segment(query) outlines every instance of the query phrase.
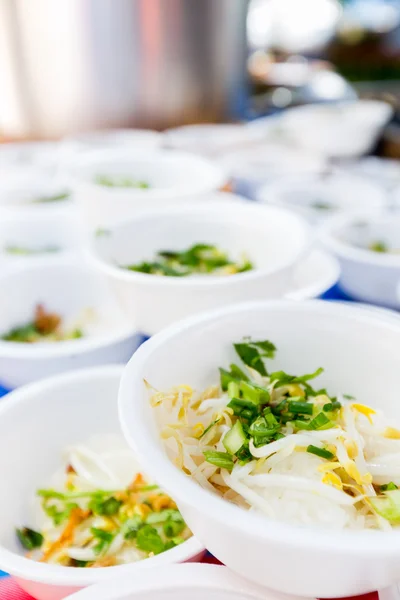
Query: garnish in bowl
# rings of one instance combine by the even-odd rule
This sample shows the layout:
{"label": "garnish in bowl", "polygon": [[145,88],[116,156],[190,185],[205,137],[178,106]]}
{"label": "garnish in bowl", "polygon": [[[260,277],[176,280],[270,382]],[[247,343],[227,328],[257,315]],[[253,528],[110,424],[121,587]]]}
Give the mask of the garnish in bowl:
{"label": "garnish in bowl", "polygon": [[275,357],[276,347],[269,341],[246,340],[233,345],[242,364],[220,369],[220,383],[196,395],[190,386],[182,385],[167,392],[156,392],[151,399],[169,457],[188,475],[205,488],[246,509],[251,509],[274,519],[298,524],[319,526],[335,529],[390,529],[400,524],[400,429],[379,411],[360,403],[354,398],[345,395],[332,397],[326,390],[313,387],[310,382],[323,372],[322,368],[306,375],[291,375],[282,370],[268,371],[266,361]]}
{"label": "garnish in bowl", "polygon": [[74,446],[67,450],[66,465],[62,472],[56,474],[57,485],[53,488],[38,490],[37,495],[40,500],[40,506],[38,514],[39,530],[24,527],[15,531],[29,558],[42,562],[77,567],[102,567],[135,562],[159,554],[184,542],[191,534],[173,500],[139,470],[131,452],[119,436],[98,436],[87,443]]}
{"label": "garnish in bowl", "polygon": [[62,318],[56,313],[52,313],[46,310],[42,303],[36,306],[33,320],[25,324],[14,327],[6,333],[1,336],[1,340],[22,343],[55,342],[76,339],[83,337],[83,331],[79,328],[74,328],[66,331],[63,327]]}
{"label": "garnish in bowl", "polygon": [[137,180],[124,176],[117,176],[97,175],[95,178],[95,183],[106,187],[115,188],[124,188],[145,189],[150,189],[150,184],[145,181]]}
{"label": "garnish in bowl", "polygon": [[137,272],[155,275],[177,277],[193,275],[204,275],[208,274],[219,275],[231,275],[248,271],[253,269],[253,265],[249,260],[245,258],[241,261],[235,261],[224,251],[213,245],[199,243],[192,246],[186,250],[182,251],[159,251],[153,261],[146,261],[131,265],[123,266],[123,268]]}

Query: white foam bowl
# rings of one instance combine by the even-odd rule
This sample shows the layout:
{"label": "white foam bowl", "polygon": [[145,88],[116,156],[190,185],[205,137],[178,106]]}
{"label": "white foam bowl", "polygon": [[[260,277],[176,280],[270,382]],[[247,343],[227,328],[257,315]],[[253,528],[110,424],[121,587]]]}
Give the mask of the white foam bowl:
{"label": "white foam bowl", "polygon": [[393,113],[392,107],[388,103],[372,100],[356,100],[356,101],[321,104],[312,104],[289,109],[282,115],[282,127],[299,147],[320,153],[324,156],[333,157],[352,157],[364,154],[371,150],[377,141],[384,127],[389,121]]}
{"label": "white foam bowl", "polygon": [[20,166],[26,167],[35,166],[49,168],[57,168],[61,155],[61,144],[58,142],[43,141],[39,142],[30,142],[8,143],[0,145],[0,168]]}
{"label": "white foam bowl", "polygon": [[151,151],[160,147],[164,138],[162,133],[153,130],[143,129],[107,129],[99,130],[89,131],[66,137],[60,143],[63,165],[71,167],[74,165],[78,166],[84,155],[94,150],[108,149],[146,151]]}
{"label": "white foam bowl", "polygon": [[257,191],[262,185],[282,177],[294,177],[307,174],[317,174],[323,172],[327,169],[327,161],[322,157],[312,153],[302,152],[288,144],[276,142],[263,142],[246,148],[225,152],[219,159],[220,164],[224,167],[232,179],[234,190],[253,199],[257,198]]}
{"label": "white foam bowl", "polygon": [[321,296],[337,283],[340,275],[340,266],[339,262],[333,255],[316,248],[303,260],[298,264],[293,273],[290,289],[284,296],[288,299],[299,300],[314,299]]}
{"label": "white foam bowl", "polygon": [[[82,252],[83,238],[79,220],[73,215],[65,215],[61,218],[58,214],[34,214],[29,215],[18,215],[6,216],[0,220],[0,264],[18,265],[24,262],[31,264],[39,262],[46,262],[50,259],[61,256],[72,256]],[[31,251],[32,254],[17,253],[17,249]]]}
{"label": "white foam bowl", "polygon": [[[109,225],[136,215],[140,212],[162,208],[174,203],[189,203],[221,188],[227,183],[227,177],[223,169],[209,160],[195,155],[168,150],[148,151],[126,150],[125,152],[113,150],[94,152],[86,157],[73,172],[74,186],[77,201],[86,225],[91,228],[108,227]],[[112,188],[96,184],[95,179],[98,175],[131,177],[135,180],[144,181],[150,185],[150,189]]]}
{"label": "white foam bowl", "polygon": [[149,392],[144,380],[159,390],[166,390],[175,385],[185,383],[199,391],[219,381],[218,366],[228,365],[236,359],[232,344],[246,336],[273,341],[279,350],[273,367],[292,373],[310,373],[322,365],[325,369],[318,382],[333,394],[345,392],[355,396],[362,402],[382,409],[395,418],[400,418],[400,405],[398,401],[400,325],[381,318],[377,312],[359,310],[351,305],[320,301],[294,302],[282,300],[233,306],[185,320],[167,329],[142,345],[129,362],[122,377],[119,395],[120,418],[125,437],[147,471],[174,496],[189,526],[211,553],[232,570],[254,582],[284,593],[325,598],[352,596],[388,587],[399,579],[400,549],[400,532],[360,531],[340,531],[287,524],[242,509],[205,490],[176,467],[166,455],[149,401]]}
{"label": "white foam bowl", "polygon": [[337,257],[341,266],[340,287],[350,296],[356,299],[397,309],[400,305],[396,292],[396,285],[400,277],[400,254],[391,254],[374,252],[367,249],[369,244],[378,241],[386,242],[389,247],[400,248],[400,213],[387,212],[382,214],[340,216],[333,219],[324,226],[320,233],[320,238],[325,247]]}
{"label": "white foam bowl", "polygon": [[[88,258],[94,267],[107,278],[138,330],[148,335],[152,335],[173,322],[191,314],[249,299],[282,296],[288,288],[294,268],[310,247],[310,233],[305,223],[292,213],[275,208],[267,208],[243,201],[233,201],[229,203],[219,202],[172,208],[140,216],[114,226],[107,235],[93,236]],[[244,252],[256,267],[251,271],[229,276],[212,276],[165,277],[134,272],[119,266],[133,264],[147,260],[152,260],[158,251],[172,249],[183,250],[197,243],[209,243],[227,251],[232,258],[239,259]]]}
{"label": "white foam bowl", "polygon": [[347,161],[340,161],[338,164],[339,168],[343,170],[369,179],[378,183],[390,192],[395,188],[400,186],[400,161],[394,159],[384,158],[376,156],[368,156],[357,160]]}
{"label": "white foam bowl", "polygon": [[186,564],[157,568],[157,573],[145,570],[137,574],[134,579],[126,577],[122,580],[113,580],[87,588],[72,596],[69,600],[170,600],[202,600],[206,599],[211,600],[289,600],[289,597],[272,593],[253,585],[234,574],[222,566],[199,564]]}
{"label": "white foam bowl", "polygon": [[60,217],[73,210],[72,195],[63,200],[55,201],[39,202],[38,199],[71,191],[66,177],[56,175],[53,169],[35,166],[19,166],[9,166],[0,180],[0,215],[16,215],[23,216],[56,214]]}
{"label": "white foam bowl", "polygon": [[52,343],[37,343],[33,344],[12,342],[0,340],[0,382],[7,387],[12,388],[46,376],[72,369],[117,362],[125,362],[139,344],[139,338],[102,277],[85,266],[58,258],[46,263],[6,270],[0,274],[0,287],[5,292],[0,295],[0,335],[4,334],[12,328],[32,320],[35,307],[38,303],[43,303],[48,310],[60,314],[67,323],[80,318],[87,309],[93,310],[94,319],[84,318],[83,328],[86,334],[83,338]]}
{"label": "white foam bowl", "polygon": [[76,443],[85,442],[94,435],[120,433],[116,399],[122,366],[105,366],[73,372],[44,380],[24,387],[12,393],[0,404],[0,451],[5,458],[0,465],[0,477],[7,485],[0,497],[0,507],[7,519],[2,519],[0,526],[0,566],[13,576],[21,587],[35,598],[42,600],[58,600],[90,584],[101,582],[113,576],[119,578],[125,574],[134,579],[143,568],[194,559],[203,551],[203,547],[193,538],[179,546],[155,557],[132,564],[92,569],[66,567],[36,562],[24,556],[15,534],[15,528],[30,522],[33,498],[37,489],[47,485],[59,467],[66,447]]}
{"label": "white foam bowl", "polygon": [[359,176],[334,171],[323,174],[310,175],[301,177],[283,178],[262,186],[258,191],[257,198],[261,203],[277,205],[295,212],[313,224],[321,224],[333,215],[340,213],[363,211],[367,214],[387,207],[389,200],[385,189],[377,184]]}
{"label": "white foam bowl", "polygon": [[173,149],[201,154],[207,156],[213,156],[232,148],[254,143],[263,137],[263,133],[257,129],[247,127],[247,125],[238,123],[234,124],[232,123],[216,124],[206,123],[202,124],[189,125],[168,129],[164,133],[164,142],[165,146]]}

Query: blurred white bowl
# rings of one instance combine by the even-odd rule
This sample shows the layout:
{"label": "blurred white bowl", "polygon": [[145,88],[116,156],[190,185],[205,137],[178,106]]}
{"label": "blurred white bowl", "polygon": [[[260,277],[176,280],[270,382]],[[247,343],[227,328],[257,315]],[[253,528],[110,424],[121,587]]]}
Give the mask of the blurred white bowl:
{"label": "blurred white bowl", "polygon": [[251,129],[244,124],[212,124],[203,124],[189,125],[168,129],[164,133],[164,142],[165,146],[173,149],[201,154],[207,156],[213,156],[227,150],[249,144],[253,143],[261,139],[263,135],[261,131],[255,128]]}
{"label": "blurred white bowl", "polygon": [[173,565],[157,568],[157,573],[148,570],[137,574],[134,579],[126,576],[123,580],[113,580],[85,589],[72,596],[69,600],[144,600],[165,600],[173,598],[175,600],[203,600],[207,598],[211,600],[293,600],[253,585],[237,576],[226,568],[222,566],[199,564],[187,564],[183,565]]}
{"label": "blurred white bowl", "polygon": [[387,103],[373,100],[355,100],[357,101],[307,105],[289,109],[282,114],[282,126],[298,146],[321,154],[328,157],[352,157],[364,154],[371,150],[377,141],[383,129],[392,117],[393,111],[392,107]]}
{"label": "blurred white bowl", "polygon": [[163,140],[163,134],[154,130],[138,129],[105,129],[85,132],[78,134],[66,137],[60,142],[63,164],[78,165],[84,154],[96,150],[106,149],[146,151],[154,150],[160,147]]}
{"label": "blurred white bowl", "polygon": [[398,160],[385,158],[374,156],[369,156],[357,160],[347,161],[339,161],[338,166],[341,170],[370,179],[382,186],[389,192],[400,185],[400,161]]}
{"label": "blurred white bowl", "polygon": [[350,296],[357,299],[389,307],[395,308],[400,306],[396,293],[396,285],[400,277],[400,254],[370,251],[368,247],[371,243],[382,242],[395,249],[400,249],[400,214],[392,213],[374,214],[368,215],[362,214],[336,217],[327,223],[320,232],[320,239],[327,249],[333,253],[340,262],[341,268],[340,287]]}
{"label": "blurred white bowl", "polygon": [[254,200],[257,196],[257,191],[261,186],[278,178],[308,174],[318,174],[325,171],[328,165],[324,158],[314,154],[302,152],[286,144],[265,142],[238,150],[227,152],[220,157],[219,161],[232,179],[234,190]]}
{"label": "blurred white bowl", "polygon": [[[200,198],[210,192],[217,191],[227,183],[227,176],[222,168],[199,156],[170,150],[148,151],[111,151],[94,152],[83,159],[80,165],[74,172],[74,187],[76,191],[76,198],[84,220],[88,227],[93,228],[105,227],[145,211],[154,210],[175,203],[187,203]],[[122,176],[149,184],[149,189],[109,187],[96,183],[96,176]]]}
{"label": "blurred white bowl", "polygon": [[61,155],[61,146],[59,142],[50,142],[42,141],[40,142],[25,142],[1,144],[0,149],[0,164],[1,168],[18,167],[16,166],[27,167],[35,166],[39,167],[55,169],[58,167]]}
{"label": "blurred white bowl", "polygon": [[24,214],[20,215],[6,216],[0,220],[0,264],[4,263],[15,264],[45,262],[55,257],[78,254],[82,252],[83,240],[80,221],[73,215],[65,215],[61,217],[56,214],[33,214],[28,216]]}
{"label": "blurred white bowl", "polygon": [[[227,203],[211,203],[165,209],[156,213],[145,214],[114,226],[108,234],[94,236],[89,251],[89,260],[98,271],[106,276],[139,331],[151,335],[173,322],[191,314],[251,298],[256,299],[282,296],[290,284],[294,267],[303,258],[311,243],[310,233],[305,223],[292,213],[271,207],[267,209],[248,202],[233,202]],[[172,249],[183,250],[197,243],[209,243],[225,250],[237,260],[244,253],[255,266],[253,270],[229,276],[204,275],[200,276],[174,277],[158,276],[131,271],[120,266],[151,260],[159,250]]]}
{"label": "blurred white bowl", "polygon": [[140,339],[137,335],[102,277],[88,268],[60,258],[45,263],[6,270],[0,274],[0,286],[4,291],[0,297],[0,335],[4,335],[12,328],[32,321],[36,304],[43,304],[48,311],[58,313],[69,326],[76,328],[76,321],[82,321],[81,327],[85,333],[83,338],[50,343],[22,343],[0,340],[0,382],[7,387],[15,387],[37,379],[71,369],[106,364],[112,362],[125,362],[140,343]]}
{"label": "blurred white bowl", "polygon": [[257,198],[261,203],[281,206],[295,212],[313,224],[320,224],[337,213],[363,211],[367,214],[372,211],[382,210],[388,205],[389,201],[386,191],[380,186],[359,176],[333,171],[322,174],[280,179],[263,186],[258,190]]}
{"label": "blurred white bowl", "polygon": [[314,249],[305,259],[300,262],[294,270],[290,287],[290,291],[285,294],[285,298],[289,299],[298,300],[314,299],[321,296],[337,283],[340,275],[340,266],[338,260],[332,255],[318,249]]}
{"label": "blurred white bowl", "polygon": [[0,178],[0,215],[44,215],[52,213],[62,216],[73,209],[72,194],[66,178],[56,175],[51,169],[34,166],[17,166],[8,167],[6,171]]}
{"label": "blurred white bowl", "polygon": [[163,447],[144,380],[159,390],[167,390],[177,384],[187,384],[199,391],[219,381],[218,366],[231,364],[235,356],[232,344],[245,337],[270,340],[280,349],[273,367],[292,373],[310,373],[320,366],[326,368],[319,382],[333,394],[347,392],[369,405],[380,408],[395,418],[400,418],[400,405],[398,401],[400,326],[380,318],[379,314],[360,310],[350,305],[320,301],[300,302],[282,301],[237,305],[191,318],[174,325],[146,342],[134,355],[124,371],[119,392],[120,419],[125,436],[144,468],[174,496],[189,526],[211,553],[231,569],[250,580],[280,592],[322,598],[336,598],[356,595],[385,588],[399,580],[400,532],[367,531],[322,529],[279,522],[251,511],[246,511],[205,490],[170,462]]}
{"label": "blurred white bowl", "polygon": [[4,458],[0,465],[0,477],[7,485],[0,497],[0,505],[3,515],[8,515],[0,523],[0,566],[13,576],[23,589],[39,600],[59,600],[85,586],[114,577],[118,578],[126,574],[135,580],[142,568],[195,559],[204,550],[199,542],[193,538],[171,550],[154,557],[132,564],[89,569],[68,567],[36,562],[24,556],[16,539],[15,528],[32,520],[32,501],[38,488],[47,484],[58,470],[66,447],[78,443],[85,442],[94,435],[120,434],[116,401],[122,365],[100,367],[66,374],[41,381],[11,393],[0,405],[0,450]]}

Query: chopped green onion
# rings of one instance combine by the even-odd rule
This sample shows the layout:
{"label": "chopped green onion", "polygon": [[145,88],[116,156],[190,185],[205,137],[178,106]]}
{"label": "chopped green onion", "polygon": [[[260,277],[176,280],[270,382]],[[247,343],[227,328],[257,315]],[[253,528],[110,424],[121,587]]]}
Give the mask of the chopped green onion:
{"label": "chopped green onion", "polygon": [[308,425],[310,430],[323,430],[332,428],[334,425],[329,419],[323,412],[320,412],[310,421]]}
{"label": "chopped green onion", "polygon": [[229,471],[233,469],[234,464],[231,456],[228,452],[224,453],[225,452],[209,451],[204,451],[203,453],[206,461],[215,466],[229,470]]}
{"label": "chopped green onion", "polygon": [[321,448],[311,445],[310,444],[307,448],[307,452],[315,455],[328,460],[332,460],[335,456],[333,453],[325,449]]}
{"label": "chopped green onion", "polygon": [[199,437],[198,439],[200,440],[201,439],[222,419],[219,417],[213,421],[203,432]]}
{"label": "chopped green onion", "polygon": [[258,411],[257,406],[253,403],[247,400],[238,398],[234,398],[226,405],[233,410],[236,416],[242,416],[246,418],[251,418],[256,415]]}
{"label": "chopped green onion", "polygon": [[229,381],[227,388],[228,394],[228,395],[231,399],[237,397],[239,397],[240,393],[239,383],[235,381]]}
{"label": "chopped green onion", "polygon": [[394,490],[385,492],[383,496],[369,497],[369,501],[376,512],[378,514],[387,520],[394,525],[400,525],[400,490]]}
{"label": "chopped green onion", "polygon": [[42,546],[44,539],[42,534],[30,528],[25,527],[20,529],[16,529],[16,533],[19,540],[22,545],[26,550],[30,551],[36,548],[40,548]]}
{"label": "chopped green onion", "polygon": [[312,415],[313,411],[313,405],[310,403],[302,401],[294,401],[292,400],[288,402],[288,411],[292,413],[293,414],[303,414]]}
{"label": "chopped green onion", "polygon": [[342,405],[341,404],[341,403],[337,401],[332,401],[334,402],[326,403],[323,407],[323,411],[325,412],[329,412],[338,409],[340,409]]}
{"label": "chopped green onion", "polygon": [[241,422],[238,420],[233,426],[225,435],[222,442],[225,448],[229,454],[234,455],[240,450],[246,441],[246,438]]}
{"label": "chopped green onion", "polygon": [[260,404],[267,404],[270,399],[270,394],[266,389],[244,381],[240,381],[240,390],[245,400],[248,400],[257,405]]}
{"label": "chopped green onion", "polygon": [[382,492],[389,491],[397,490],[398,488],[398,486],[392,482],[389,482],[391,483],[381,485],[380,487],[380,491]]}

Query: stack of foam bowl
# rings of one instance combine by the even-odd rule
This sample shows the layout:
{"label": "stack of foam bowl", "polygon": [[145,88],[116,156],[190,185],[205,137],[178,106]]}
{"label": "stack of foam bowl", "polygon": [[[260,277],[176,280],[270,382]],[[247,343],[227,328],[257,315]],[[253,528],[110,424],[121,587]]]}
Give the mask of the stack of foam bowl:
{"label": "stack of foam bowl", "polygon": [[228,172],[232,180],[233,190],[251,199],[256,199],[259,188],[265,184],[281,177],[294,177],[306,174],[317,174],[323,172],[327,169],[327,163],[324,158],[316,154],[300,151],[280,141],[273,142],[269,141],[224,153],[219,159],[220,163]]}
{"label": "stack of foam bowl", "polygon": [[4,336],[13,329],[33,321],[36,307],[41,304],[46,311],[60,316],[67,330],[81,329],[83,337],[54,342],[25,343],[0,339],[0,383],[8,388],[12,388],[51,375],[72,369],[117,362],[125,362],[138,346],[141,340],[114,296],[108,288],[103,278],[85,266],[69,259],[55,258],[48,261],[29,265],[25,264],[19,268],[6,269],[0,273],[0,284],[2,289],[8,292],[0,295],[0,335]]}
{"label": "stack of foam bowl", "polygon": [[54,482],[54,474],[60,472],[65,464],[65,450],[73,445],[90,443],[90,439],[106,436],[107,440],[121,435],[118,419],[117,395],[123,365],[109,365],[69,373],[46,379],[12,392],[0,407],[0,449],[4,459],[0,463],[0,477],[7,485],[7,490],[0,497],[0,508],[7,518],[0,521],[0,566],[11,574],[24,590],[39,600],[60,600],[86,586],[97,583],[104,585],[105,579],[114,578],[114,583],[126,574],[132,580],[136,580],[143,568],[157,567],[183,561],[200,560],[205,549],[193,536],[181,544],[156,556],[133,563],[97,568],[77,568],[36,561],[25,556],[16,536],[15,527],[34,526],[39,516],[35,508],[35,496],[38,489],[51,486]]}
{"label": "stack of foam bowl", "polygon": [[338,216],[327,223],[320,232],[320,239],[330,253],[336,256],[341,266],[340,287],[350,296],[358,300],[398,309],[400,305],[396,290],[397,283],[400,279],[400,213],[388,212],[368,215],[364,213]]}
{"label": "stack of foam bowl", "polygon": [[[295,268],[308,254],[311,244],[311,235],[306,223],[291,212],[273,207],[263,207],[243,201],[233,201],[229,203],[217,202],[165,209],[152,213],[143,214],[114,226],[99,235],[94,235],[88,253],[89,261],[108,281],[139,331],[147,335],[152,335],[171,323],[191,314],[220,306],[224,306],[248,299],[280,297],[290,289]],[[138,272],[123,267],[146,261],[152,261],[159,250],[182,250],[199,243],[208,243],[226,251],[237,260],[244,254],[253,264],[254,268],[246,272],[226,276],[209,274],[186,277],[166,277]]]}
{"label": "stack of foam bowl", "polygon": [[280,206],[295,212],[313,224],[320,224],[334,215],[340,213],[352,213],[362,211],[366,214],[385,209],[389,203],[389,197],[387,191],[380,185],[362,177],[333,170],[325,173],[277,180],[263,186],[258,190],[257,198],[261,203]]}
{"label": "stack of foam bowl", "polygon": [[310,373],[322,365],[325,370],[318,383],[335,395],[345,392],[371,407],[379,408],[395,419],[400,419],[400,406],[398,401],[400,325],[373,311],[363,311],[350,305],[315,301],[299,303],[280,300],[260,303],[251,303],[229,307],[182,321],[155,336],[137,351],[124,370],[119,393],[120,418],[125,437],[145,469],[174,496],[188,525],[214,556],[234,571],[249,580],[281,593],[322,598],[335,598],[352,596],[386,588],[394,584],[399,578],[400,540],[399,531],[343,529],[330,527],[329,521],[319,526],[304,523],[286,522],[255,509],[248,511],[205,489],[193,478],[188,477],[168,456],[165,445],[160,436],[162,423],[157,422],[150,400],[152,392],[149,386],[159,391],[169,391],[173,386],[185,384],[200,392],[219,381],[218,367],[231,364],[235,357],[233,343],[246,338],[272,341],[278,349],[277,357],[272,363],[272,370],[283,369],[293,373]]}
{"label": "stack of foam bowl", "polygon": [[[223,169],[209,160],[195,155],[168,150],[143,151],[131,150],[124,151],[108,150],[89,153],[73,171],[74,189],[77,203],[86,226],[92,229],[106,228],[112,224],[148,210],[154,210],[176,203],[189,203],[224,187],[227,182],[227,177]],[[113,185],[112,181],[133,181],[133,185]],[[111,185],[100,183],[103,179],[111,181]]]}

